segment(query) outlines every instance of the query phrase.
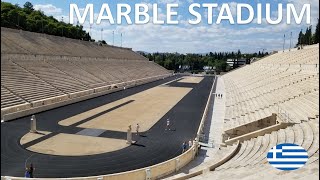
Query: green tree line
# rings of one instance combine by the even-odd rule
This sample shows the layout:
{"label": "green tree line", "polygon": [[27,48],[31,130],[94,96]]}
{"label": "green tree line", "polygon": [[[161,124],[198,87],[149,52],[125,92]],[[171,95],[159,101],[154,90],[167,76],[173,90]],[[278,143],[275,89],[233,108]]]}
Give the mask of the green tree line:
{"label": "green tree line", "polygon": [[[236,52],[212,52],[205,54],[190,54],[168,53],[158,53],[160,52],[152,53],[146,53],[140,52],[143,56],[147,57],[151,61],[153,61],[169,70],[172,70],[176,72],[188,71],[193,72],[198,72],[203,71],[203,67],[215,67],[216,72],[225,72],[230,70],[230,66],[227,63],[227,59],[244,59],[249,60],[254,57],[260,58],[268,54],[268,52],[262,52],[247,54],[242,54],[240,50]],[[187,67],[187,69],[183,69],[183,67]]]}
{"label": "green tree line", "polygon": [[12,28],[16,29],[20,29],[33,32],[44,33],[52,35],[68,37],[68,38],[79,39],[87,41],[93,41],[88,33],[84,30],[82,25],[78,25],[74,26],[72,24],[66,23],[62,21],[59,21],[52,16],[46,16],[43,12],[39,10],[35,10],[31,2],[26,2],[21,8],[18,4],[14,5],[10,3],[6,2],[1,2],[1,26],[4,27]]}
{"label": "green tree line", "polygon": [[298,41],[296,47],[300,45],[310,45],[319,43],[319,18],[316,27],[314,35],[312,32],[312,26],[307,27],[306,31],[305,32],[304,34],[302,28],[301,30],[298,37]]}

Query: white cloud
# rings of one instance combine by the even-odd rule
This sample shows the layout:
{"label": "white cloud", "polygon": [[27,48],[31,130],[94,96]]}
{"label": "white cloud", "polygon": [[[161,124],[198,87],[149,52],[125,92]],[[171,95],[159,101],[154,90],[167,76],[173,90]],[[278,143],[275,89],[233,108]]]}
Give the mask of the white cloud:
{"label": "white cloud", "polygon": [[183,0],[161,0],[157,1],[158,3],[163,4],[177,4],[182,5],[183,4]]}
{"label": "white cloud", "polygon": [[[215,51],[235,51],[239,49],[243,52],[256,52],[263,49],[267,49],[269,51],[282,49],[283,34],[289,35],[292,30],[294,34],[292,40],[292,44],[296,43],[296,37],[298,32],[301,28],[305,29],[305,24],[300,25],[292,24],[288,26],[284,20],[279,25],[268,25],[264,17],[260,26],[256,24],[257,20],[255,18],[252,24],[247,26],[217,25],[208,25],[205,23],[197,25],[190,25],[185,17],[178,15],[179,25],[156,25],[152,24],[152,17],[150,17],[150,23],[143,25],[110,25],[108,21],[104,21],[99,25],[93,25],[91,31],[92,38],[96,40],[101,40],[101,28],[103,28],[103,38],[108,44],[112,44],[112,32],[115,31],[114,38],[115,45],[120,46],[120,34],[123,34],[122,44],[126,47],[130,47],[134,50],[141,50],[151,52],[164,52],[197,53]],[[306,1],[311,3],[312,18],[316,20],[320,12],[315,8],[319,8],[315,0],[306,0],[301,3],[297,1],[293,1],[298,11]],[[233,14],[236,14],[236,2],[230,2],[228,3]],[[165,12],[158,7],[159,17],[160,20],[165,20]],[[182,2],[182,0],[161,0],[162,3],[177,3]],[[64,17],[65,22],[69,21],[68,16],[62,16],[60,12],[60,15],[56,14],[55,17],[59,20]],[[88,21],[84,25],[84,29],[89,32],[90,28]],[[153,6],[146,0],[142,0],[150,9]],[[202,15],[207,19],[207,13],[205,10]],[[202,22],[207,21],[203,17]],[[95,12],[95,19],[97,15]]]}
{"label": "white cloud", "polygon": [[[239,49],[245,52],[255,52],[266,48],[272,50],[282,49],[282,35],[281,28],[276,29],[268,28],[249,28],[240,30],[229,27],[215,26],[170,26],[156,26],[152,24],[145,25],[117,26],[116,31],[123,32],[125,33],[124,44],[126,46],[131,47],[135,50],[142,50],[152,52],[179,52],[183,53],[194,52],[225,51],[235,51]],[[269,37],[260,36],[258,35],[264,35]],[[141,34],[141,36],[137,36],[137,34]]]}
{"label": "white cloud", "polygon": [[230,10],[233,15],[237,14],[237,2],[229,2],[228,5],[229,3]]}
{"label": "white cloud", "polygon": [[51,4],[36,4],[38,5],[34,5],[34,9],[36,10],[40,10],[44,12],[49,15],[59,14],[62,13],[62,9],[55,6]]}

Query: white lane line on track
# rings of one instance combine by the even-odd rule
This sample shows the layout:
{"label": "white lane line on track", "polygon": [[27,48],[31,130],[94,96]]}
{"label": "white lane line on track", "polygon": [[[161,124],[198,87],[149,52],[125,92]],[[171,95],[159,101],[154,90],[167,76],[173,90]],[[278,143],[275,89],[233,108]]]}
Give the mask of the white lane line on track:
{"label": "white lane line on track", "polygon": [[181,77],[173,80],[160,85],[159,86],[167,85],[168,84],[172,82],[177,81],[183,78]]}

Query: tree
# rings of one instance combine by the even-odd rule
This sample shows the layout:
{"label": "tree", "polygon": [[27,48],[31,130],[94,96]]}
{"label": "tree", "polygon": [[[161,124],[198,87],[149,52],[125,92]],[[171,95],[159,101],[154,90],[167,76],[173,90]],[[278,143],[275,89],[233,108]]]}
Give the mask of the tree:
{"label": "tree", "polygon": [[320,36],[319,27],[319,20],[318,18],[318,23],[317,23],[315,32],[313,40],[314,45],[315,44],[319,43],[319,34]]}
{"label": "tree", "polygon": [[166,59],[164,62],[164,67],[169,70],[173,70],[173,63],[171,59]]}
{"label": "tree", "polygon": [[303,35],[302,28],[301,30],[298,37],[298,42],[296,46],[301,45],[303,44],[304,38],[304,33]]}
{"label": "tree", "polygon": [[8,19],[10,19],[11,23],[14,25],[18,25],[19,23],[19,13],[17,9],[13,9],[9,11],[7,15]]}
{"label": "tree", "polygon": [[312,40],[311,42],[312,38],[312,26],[309,26],[306,31],[305,36],[305,44],[310,45],[312,44]]}
{"label": "tree", "polygon": [[25,10],[27,13],[31,13],[33,10],[34,12],[34,10],[33,6],[31,2],[27,1],[23,6]]}
{"label": "tree", "polygon": [[[103,45],[107,44],[105,40],[98,40],[99,45]],[[146,56],[145,53],[141,52],[139,52],[142,56]]]}
{"label": "tree", "polygon": [[240,59],[241,57],[241,53],[240,49],[239,49],[236,56],[238,56],[235,58]]}
{"label": "tree", "polygon": [[219,59],[216,63],[216,67],[215,65],[216,69],[216,70],[218,73],[226,71],[227,67],[227,65],[226,61],[220,60]]}

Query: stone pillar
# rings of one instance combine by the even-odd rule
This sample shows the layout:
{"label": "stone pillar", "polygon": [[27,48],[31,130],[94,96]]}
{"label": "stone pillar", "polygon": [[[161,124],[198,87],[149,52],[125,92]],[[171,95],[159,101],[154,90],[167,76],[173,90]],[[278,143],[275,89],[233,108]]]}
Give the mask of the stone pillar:
{"label": "stone pillar", "polygon": [[195,146],[196,148],[195,144],[192,149],[192,159],[193,161],[196,155],[196,150]]}
{"label": "stone pillar", "polygon": [[193,142],[194,152],[194,156],[193,154],[194,158],[193,156],[194,159],[196,155],[197,156],[199,152],[198,151],[199,143],[196,138]]}
{"label": "stone pillar", "polygon": [[151,180],[151,173],[150,168],[148,168],[145,170],[146,174],[146,180]]}
{"label": "stone pillar", "polygon": [[32,115],[31,120],[31,127],[30,132],[37,132],[36,127],[36,120],[35,115]]}
{"label": "stone pillar", "polygon": [[131,144],[132,142],[132,132],[131,125],[128,126],[127,135],[127,144]]}
{"label": "stone pillar", "polygon": [[175,160],[175,171],[177,172],[179,170],[180,166],[180,159],[178,158],[176,159]]}

